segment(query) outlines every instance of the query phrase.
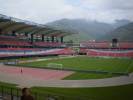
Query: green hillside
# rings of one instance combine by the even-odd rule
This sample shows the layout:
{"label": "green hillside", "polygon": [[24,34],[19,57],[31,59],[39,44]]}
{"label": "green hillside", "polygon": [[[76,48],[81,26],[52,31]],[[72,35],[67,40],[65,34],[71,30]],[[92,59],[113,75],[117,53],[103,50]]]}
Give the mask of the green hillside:
{"label": "green hillside", "polygon": [[112,29],[113,31],[113,29],[112,25],[106,23],[95,21],[91,21],[80,19],[74,19],[76,20],[68,19],[61,19],[63,20],[58,20],[54,22],[46,24],[49,26],[56,29],[64,30],[69,31],[73,33],[77,33],[77,34],[70,36],[66,37],[65,40],[81,41],[91,39],[95,39],[100,37],[108,32],[110,32]]}
{"label": "green hillside", "polygon": [[[117,33],[116,34],[120,35],[119,34],[119,32],[115,32],[117,29],[119,27],[124,28],[120,26],[122,26],[127,24],[131,22],[127,20],[116,20],[115,23],[109,23],[111,24],[102,22],[86,20],[82,19],[60,19],[62,20],[58,20],[47,24],[46,25],[51,27],[57,29],[68,31],[73,33],[77,33],[76,34],[68,36],[65,37],[65,41],[73,40],[75,42],[83,41],[91,39],[99,40],[100,39],[105,40],[109,40],[113,38],[113,36],[115,37],[115,35],[113,35],[113,34]],[[125,33],[124,29],[119,31],[121,32],[120,33],[123,32]],[[122,35],[124,38],[125,36],[124,34],[124,37],[122,33]],[[110,33],[111,35],[107,35]],[[128,39],[130,37],[127,37],[127,38]],[[131,31],[128,29],[127,29],[127,30]],[[128,33],[126,34],[128,35]]]}
{"label": "green hillside", "polygon": [[113,38],[117,38],[121,41],[133,41],[133,23],[132,23],[125,25],[118,28],[113,31],[109,34],[108,34],[103,37],[102,38],[102,39],[106,39],[109,40]]}

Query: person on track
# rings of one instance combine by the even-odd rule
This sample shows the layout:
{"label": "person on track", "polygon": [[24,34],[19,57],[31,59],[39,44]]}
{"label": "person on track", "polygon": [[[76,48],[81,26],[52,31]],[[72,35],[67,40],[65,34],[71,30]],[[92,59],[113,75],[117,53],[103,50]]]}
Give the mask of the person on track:
{"label": "person on track", "polygon": [[20,71],[21,73],[22,74],[23,74],[23,70],[22,67]]}

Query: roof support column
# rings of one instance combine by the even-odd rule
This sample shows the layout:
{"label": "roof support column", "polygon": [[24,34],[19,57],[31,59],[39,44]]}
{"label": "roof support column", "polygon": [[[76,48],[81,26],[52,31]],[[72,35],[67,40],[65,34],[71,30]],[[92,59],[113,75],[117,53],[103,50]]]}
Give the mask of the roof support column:
{"label": "roof support column", "polygon": [[55,41],[58,42],[58,37],[55,37]]}
{"label": "roof support column", "polygon": [[49,38],[48,35],[46,41],[49,42]]}
{"label": "roof support column", "polygon": [[61,43],[63,43],[64,39],[63,35],[61,38]]}
{"label": "roof support column", "polygon": [[51,37],[52,43],[55,42],[54,39],[56,37],[53,36]]}
{"label": "roof support column", "polygon": [[42,36],[42,42],[44,42],[44,33]]}
{"label": "roof support column", "polygon": [[31,34],[31,43],[35,42],[34,41],[34,34]]}
{"label": "roof support column", "polygon": [[28,33],[26,32],[25,31],[25,36],[28,37]]}
{"label": "roof support column", "polygon": [[16,32],[14,31],[12,31],[12,36],[16,36]]}
{"label": "roof support column", "polygon": [[0,29],[0,34],[2,34],[2,29]]}

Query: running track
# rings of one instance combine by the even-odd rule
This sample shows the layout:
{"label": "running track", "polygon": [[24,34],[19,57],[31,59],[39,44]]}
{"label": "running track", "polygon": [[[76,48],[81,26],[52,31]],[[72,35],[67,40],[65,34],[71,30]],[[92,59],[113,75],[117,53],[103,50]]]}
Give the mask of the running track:
{"label": "running track", "polygon": [[74,73],[75,72],[69,71],[65,71],[53,70],[45,69],[33,68],[15,67],[10,66],[0,65],[0,72],[9,73],[7,74],[16,75],[22,75],[24,77],[25,76],[26,77],[30,77],[42,80],[59,80],[64,78],[65,77],[70,75]]}
{"label": "running track", "polygon": [[[66,76],[71,74],[74,72],[63,71],[47,70],[43,69],[27,68],[23,68],[23,74],[20,73],[20,68],[8,66],[2,65],[0,65],[0,81],[5,82],[17,84],[20,86],[25,86],[30,87],[34,86],[51,87],[99,87],[114,86],[125,85],[129,84],[133,84],[133,73],[132,73],[128,76],[113,77],[113,78],[100,79],[82,80],[59,80],[62,78],[66,75]],[[57,74],[52,74],[53,72],[58,73],[59,73],[58,79],[56,75]],[[49,72],[53,75],[51,75],[47,72]],[[60,76],[63,75],[62,77]]]}

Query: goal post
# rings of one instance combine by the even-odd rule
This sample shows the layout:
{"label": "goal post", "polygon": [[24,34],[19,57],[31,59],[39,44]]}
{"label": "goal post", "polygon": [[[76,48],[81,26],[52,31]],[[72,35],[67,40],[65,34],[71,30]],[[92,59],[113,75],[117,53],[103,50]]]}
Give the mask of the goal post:
{"label": "goal post", "polygon": [[63,64],[53,63],[48,63],[47,66],[47,68],[54,68],[63,69]]}

